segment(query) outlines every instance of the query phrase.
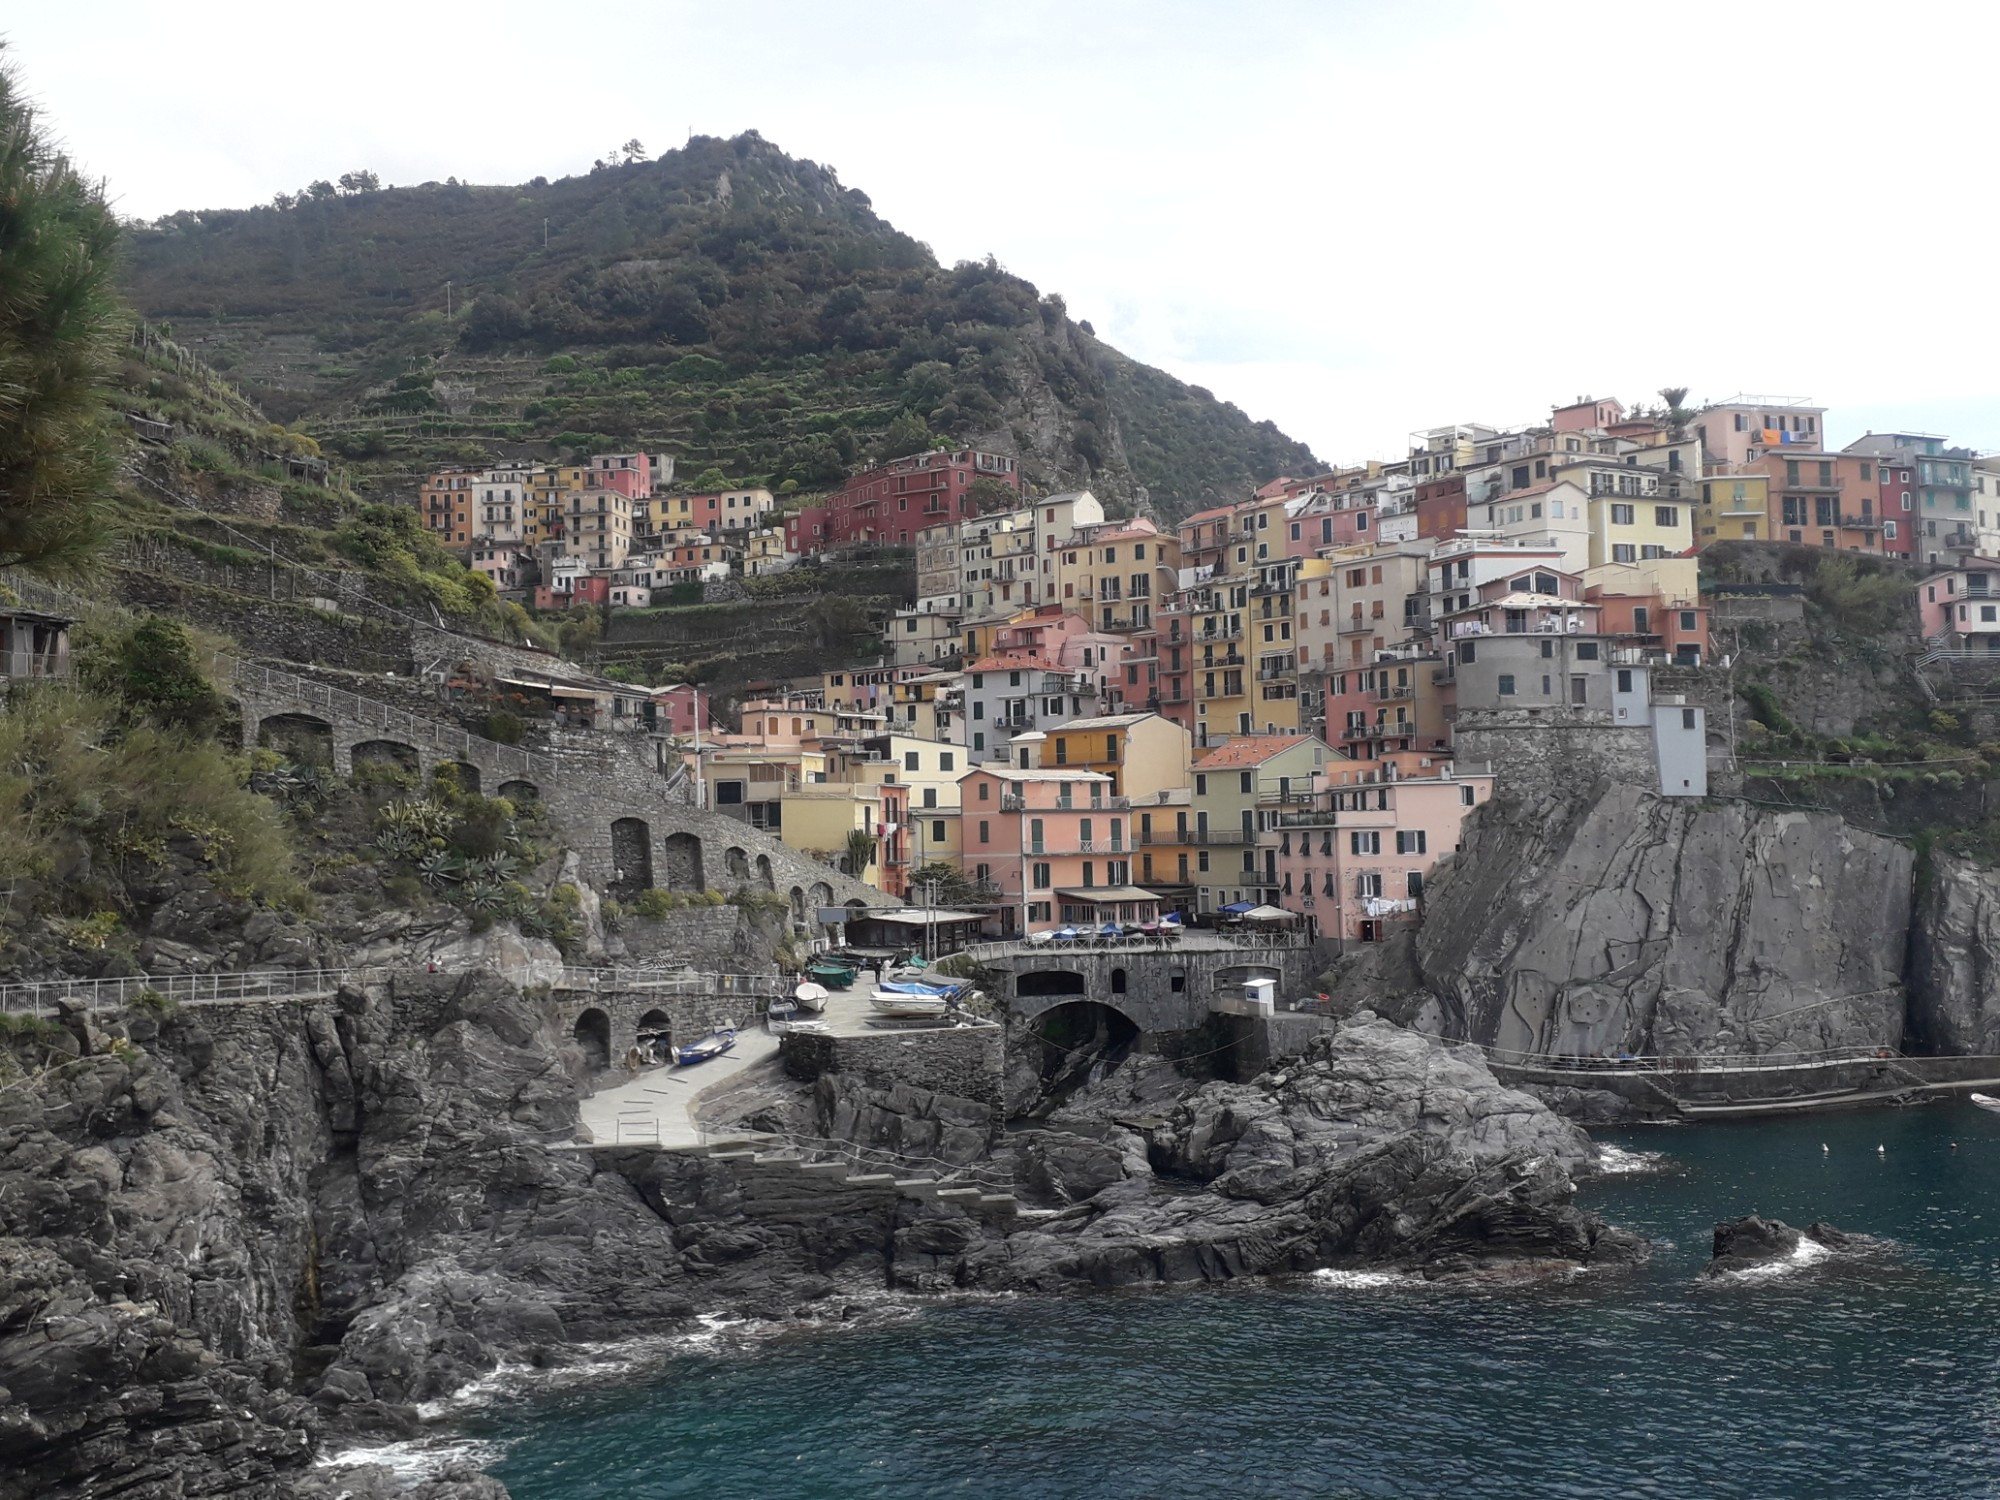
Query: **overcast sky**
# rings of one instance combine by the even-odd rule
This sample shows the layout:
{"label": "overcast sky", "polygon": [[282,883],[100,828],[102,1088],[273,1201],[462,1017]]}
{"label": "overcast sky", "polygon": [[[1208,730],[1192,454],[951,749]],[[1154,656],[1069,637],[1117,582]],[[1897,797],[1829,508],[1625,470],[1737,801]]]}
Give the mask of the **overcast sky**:
{"label": "overcast sky", "polygon": [[2000,111],[1980,72],[2000,31],[2000,7],[1965,4],[1677,4],[1008,0],[1003,4],[766,0],[285,6],[78,0],[16,6],[0,26],[29,94],[127,215],[246,204],[361,166],[396,184],[455,176],[487,184],[574,173],[629,136],[657,153],[687,136],[756,129],[791,153],[827,164],[946,261],[992,253],[1128,352],[1202,384],[1340,461],[1399,454],[1411,429],[1458,421],[1526,423],[1580,393],[1647,401],[1661,385],[1810,397],[1830,407],[1833,438],[1908,426],[2000,448],[1993,147]]}

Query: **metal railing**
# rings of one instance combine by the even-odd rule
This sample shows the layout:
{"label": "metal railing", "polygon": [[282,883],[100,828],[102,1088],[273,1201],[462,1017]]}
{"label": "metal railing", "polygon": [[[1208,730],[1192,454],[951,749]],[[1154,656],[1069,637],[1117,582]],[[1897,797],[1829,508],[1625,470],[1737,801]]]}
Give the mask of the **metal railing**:
{"label": "metal railing", "polygon": [[313,998],[333,994],[357,972],[345,968],[255,971],[178,975],[146,975],[100,979],[68,979],[17,983],[0,986],[0,1012],[17,1013],[54,1012],[60,1002],[83,1005],[93,1012],[129,1005],[144,995],[156,996],[176,1006],[204,1005]]}
{"label": "metal railing", "polygon": [[1904,1054],[1892,1047],[1866,1044],[1825,1049],[1743,1053],[1670,1055],[1651,1054],[1606,1056],[1535,1053],[1485,1046],[1479,1049],[1489,1060],[1507,1066],[1561,1071],[1660,1072],[1678,1076],[1697,1073],[1772,1071],[1863,1062],[1900,1062]]}
{"label": "metal railing", "polygon": [[704,995],[776,998],[786,981],[776,975],[713,974],[677,974],[643,970],[565,966],[555,988],[596,991],[643,991],[666,995]]}

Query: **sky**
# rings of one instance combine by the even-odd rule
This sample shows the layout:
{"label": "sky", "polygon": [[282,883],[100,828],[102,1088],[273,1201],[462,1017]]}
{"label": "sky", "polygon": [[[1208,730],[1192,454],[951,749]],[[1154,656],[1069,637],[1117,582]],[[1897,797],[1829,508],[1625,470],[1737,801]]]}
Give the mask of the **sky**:
{"label": "sky", "polygon": [[1065,302],[1109,342],[1276,423],[1332,463],[1403,454],[1411,431],[1457,422],[1523,425],[1584,394],[1644,403],[1669,384],[1715,400],[1744,392],[1817,401],[1836,443],[1869,429],[1937,431],[1981,449],[2000,445],[2000,300],[1993,294],[1995,105],[1976,80],[2000,33],[2000,6],[1915,0],[1879,5],[1400,0],[1008,0],[1004,3],[808,0],[344,4],[336,8],[79,0],[14,8],[0,28],[24,87],[73,154],[130,217],[251,204],[357,167],[399,184],[448,177],[493,184],[574,173],[632,136],[657,155],[689,135],[757,131],[789,152],[827,165],[946,262],[989,255]]}

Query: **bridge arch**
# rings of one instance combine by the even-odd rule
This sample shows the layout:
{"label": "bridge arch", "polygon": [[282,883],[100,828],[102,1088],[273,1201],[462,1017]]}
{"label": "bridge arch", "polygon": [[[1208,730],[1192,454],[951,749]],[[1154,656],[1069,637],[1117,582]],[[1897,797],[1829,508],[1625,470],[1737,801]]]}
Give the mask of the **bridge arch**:
{"label": "bridge arch", "polygon": [[265,716],[258,722],[257,742],[260,747],[271,749],[296,763],[332,768],[336,765],[334,728],[328,721],[315,715],[299,712],[288,712]]}
{"label": "bridge arch", "polygon": [[421,779],[422,771],[421,755],[417,747],[404,741],[385,739],[374,739],[355,743],[350,752],[350,763],[354,774],[360,774],[366,769],[392,771],[404,775],[414,784]]}
{"label": "bridge arch", "polygon": [[667,889],[679,892],[699,891],[706,888],[703,851],[699,838],[687,831],[669,833],[662,842],[663,861],[662,868]]}
{"label": "bridge arch", "polygon": [[584,1010],[577,1018],[572,1029],[572,1037],[581,1052],[586,1069],[594,1073],[608,1069],[611,1057],[611,1024],[609,1014],[601,1008],[593,1007]]}
{"label": "bridge arch", "polygon": [[636,817],[622,817],[613,821],[610,827],[611,858],[614,875],[610,888],[619,898],[629,898],[653,886],[652,844],[649,824]]}
{"label": "bridge arch", "polygon": [[497,795],[518,805],[542,800],[539,786],[532,781],[524,779],[512,779],[501,783],[497,789]]}

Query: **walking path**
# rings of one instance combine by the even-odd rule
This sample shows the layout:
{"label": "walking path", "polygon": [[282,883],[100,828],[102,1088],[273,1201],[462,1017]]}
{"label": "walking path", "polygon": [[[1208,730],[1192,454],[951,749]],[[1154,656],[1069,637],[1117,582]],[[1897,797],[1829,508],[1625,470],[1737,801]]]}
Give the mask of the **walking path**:
{"label": "walking path", "polygon": [[601,1089],[582,1102],[579,1117],[598,1145],[641,1144],[673,1148],[704,1144],[693,1106],[697,1096],[778,1052],[778,1038],[756,1025],[739,1030],[735,1049],[721,1056],[688,1066],[665,1064],[644,1068],[631,1080]]}

